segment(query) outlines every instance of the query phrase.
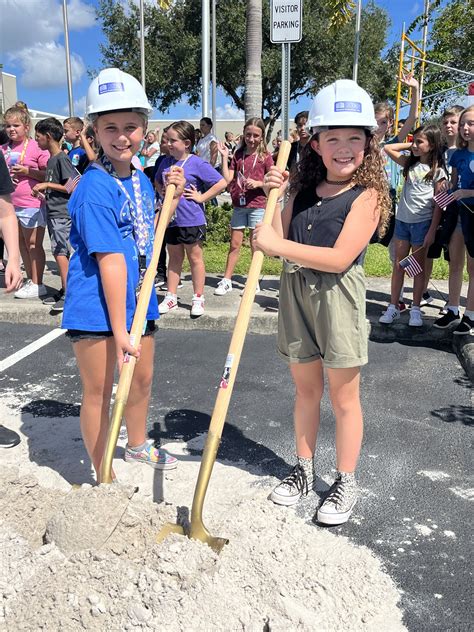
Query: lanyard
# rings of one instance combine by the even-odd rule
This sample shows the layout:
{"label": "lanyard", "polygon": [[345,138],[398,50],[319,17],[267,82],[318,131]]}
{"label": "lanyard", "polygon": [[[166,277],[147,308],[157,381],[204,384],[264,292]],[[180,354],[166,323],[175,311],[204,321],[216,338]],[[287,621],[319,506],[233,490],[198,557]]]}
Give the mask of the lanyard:
{"label": "lanyard", "polygon": [[104,154],[99,160],[102,165],[114,179],[119,187],[126,197],[128,203],[133,224],[133,230],[135,239],[140,255],[145,256],[151,254],[150,251],[149,231],[144,216],[140,180],[137,170],[132,173],[131,179],[134,193],[135,201],[132,200],[127,190],[120,179],[117,175],[112,164]]}
{"label": "lanyard", "polygon": [[239,187],[242,191],[246,190],[245,184],[247,179],[249,178],[255,168],[258,155],[256,151],[255,154],[254,161],[252,167],[249,171],[249,175],[245,178],[245,153],[243,153],[241,170],[238,171],[237,175],[237,179]]}
{"label": "lanyard", "polygon": [[[29,137],[28,139],[27,137],[23,143],[23,147],[17,164],[23,165],[27,148],[29,141]],[[7,153],[6,151],[6,158],[9,158],[12,152],[12,148],[9,142]]]}

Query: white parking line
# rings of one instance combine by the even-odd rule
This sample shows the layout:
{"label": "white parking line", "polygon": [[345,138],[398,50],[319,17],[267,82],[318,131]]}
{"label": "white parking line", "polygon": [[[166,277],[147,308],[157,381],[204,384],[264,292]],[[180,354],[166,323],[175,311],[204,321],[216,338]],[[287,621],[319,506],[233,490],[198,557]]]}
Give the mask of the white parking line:
{"label": "white parking line", "polygon": [[0,362],[0,373],[31,354],[48,344],[65,333],[65,329],[56,328],[49,332],[43,336]]}

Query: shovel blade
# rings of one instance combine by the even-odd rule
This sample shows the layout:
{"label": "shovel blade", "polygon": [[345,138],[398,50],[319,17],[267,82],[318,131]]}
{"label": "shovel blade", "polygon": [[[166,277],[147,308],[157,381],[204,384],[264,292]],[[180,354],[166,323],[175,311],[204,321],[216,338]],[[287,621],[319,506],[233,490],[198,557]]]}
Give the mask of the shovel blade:
{"label": "shovel blade", "polygon": [[226,538],[214,537],[209,533],[202,523],[195,525],[191,524],[189,530],[180,525],[172,523],[165,523],[156,536],[156,541],[159,543],[163,542],[169,535],[174,533],[188,537],[188,538],[198,540],[206,544],[218,554],[222,551],[223,547],[230,541]]}
{"label": "shovel blade", "polygon": [[157,542],[160,543],[164,541],[170,534],[175,533],[179,535],[186,535],[184,528],[180,525],[172,523],[165,523],[158,533],[156,539]]}

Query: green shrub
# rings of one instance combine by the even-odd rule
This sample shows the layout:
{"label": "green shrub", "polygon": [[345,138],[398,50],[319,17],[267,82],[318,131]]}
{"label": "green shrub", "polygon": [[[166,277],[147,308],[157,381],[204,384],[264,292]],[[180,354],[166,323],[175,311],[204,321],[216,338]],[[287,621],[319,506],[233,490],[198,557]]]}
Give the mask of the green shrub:
{"label": "green shrub", "polygon": [[222,206],[214,206],[209,203],[206,204],[207,234],[206,241],[209,243],[230,243],[230,223],[233,207],[228,203],[224,202]]}

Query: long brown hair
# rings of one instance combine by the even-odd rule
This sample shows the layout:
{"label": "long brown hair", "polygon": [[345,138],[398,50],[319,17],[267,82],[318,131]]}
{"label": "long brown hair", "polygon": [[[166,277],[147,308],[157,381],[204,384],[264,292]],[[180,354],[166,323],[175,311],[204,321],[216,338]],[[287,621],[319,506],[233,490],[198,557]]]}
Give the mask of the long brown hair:
{"label": "long brown hair", "polygon": [[[430,170],[423,179],[429,181],[433,180],[438,169],[443,166],[442,143],[441,131],[439,127],[435,125],[422,125],[413,131],[413,138],[422,133],[426,138],[431,146],[428,159],[428,163]],[[409,169],[421,160],[411,152],[403,168],[403,173],[404,179],[408,177]]]}
{"label": "long brown hair", "polygon": [[261,130],[262,134],[262,138],[257,149],[257,155],[259,159],[263,161],[269,152],[266,144],[265,137],[265,123],[261,118],[257,117],[252,117],[247,119],[244,125],[240,143],[236,150],[236,152],[240,150],[244,151],[246,146],[245,141],[245,132],[246,128],[250,126],[254,126]]}
{"label": "long brown hair", "polygon": [[[380,215],[377,231],[380,237],[384,235],[387,229],[392,209],[392,204],[379,142],[373,133],[366,130],[367,140],[363,162],[353,174],[351,184],[354,186],[358,185],[368,189],[373,189],[377,192]],[[292,169],[290,176],[290,192],[295,194],[307,188],[316,188],[327,177],[327,170],[320,155],[312,149],[310,141],[302,149],[300,160],[296,168]]]}
{"label": "long brown hair", "polygon": [[180,140],[184,141],[188,140],[190,143],[189,149],[189,153],[193,153],[195,141],[194,127],[188,122],[184,120],[181,120],[170,124],[166,130],[167,131],[171,129],[175,130]]}
{"label": "long brown hair", "polygon": [[461,126],[461,122],[464,115],[470,112],[474,112],[474,105],[471,105],[466,108],[460,113],[459,120],[458,134],[457,137],[456,144],[459,149],[463,149],[468,147],[468,142],[464,139],[462,137],[460,132]]}

